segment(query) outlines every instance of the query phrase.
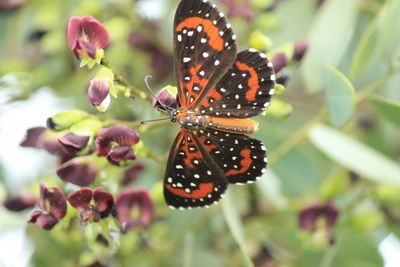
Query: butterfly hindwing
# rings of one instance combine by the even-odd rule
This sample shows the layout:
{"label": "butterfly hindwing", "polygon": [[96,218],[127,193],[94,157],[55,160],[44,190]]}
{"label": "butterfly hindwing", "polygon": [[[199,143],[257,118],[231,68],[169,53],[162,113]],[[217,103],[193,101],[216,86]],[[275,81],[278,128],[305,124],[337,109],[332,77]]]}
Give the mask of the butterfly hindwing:
{"label": "butterfly hindwing", "polygon": [[181,128],[175,140],[170,153],[164,180],[164,196],[167,203],[170,207],[179,209],[195,207],[201,207],[208,206],[216,202],[221,198],[227,187],[227,181],[222,171],[215,163],[210,156],[208,151],[213,148],[203,144],[193,132]]}
{"label": "butterfly hindwing", "polygon": [[215,5],[206,0],[182,0],[179,5],[176,12],[174,24],[174,32],[175,66],[176,78],[178,86],[178,93],[183,110],[189,109],[204,97],[208,91],[212,89],[233,63],[236,56],[236,37],[222,12],[219,11]]}
{"label": "butterfly hindwing", "polygon": [[275,81],[275,75],[271,64],[266,58],[264,54],[254,49],[250,49],[239,52],[233,64],[226,74],[221,79],[217,84],[194,110],[204,115],[240,118],[248,118],[259,114],[264,111],[269,104],[274,91]]}
{"label": "butterfly hindwing", "polygon": [[201,129],[198,138],[204,141],[204,145],[214,148],[209,152],[215,162],[222,170],[229,183],[241,184],[250,183],[258,180],[265,171],[267,164],[266,149],[262,142],[256,139],[240,134],[236,134],[207,129]]}

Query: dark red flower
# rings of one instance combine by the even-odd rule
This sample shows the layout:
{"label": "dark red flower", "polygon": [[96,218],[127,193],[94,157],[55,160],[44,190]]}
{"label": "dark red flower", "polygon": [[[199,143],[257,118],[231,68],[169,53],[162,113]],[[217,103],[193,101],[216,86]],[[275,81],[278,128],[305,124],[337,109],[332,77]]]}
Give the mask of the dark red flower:
{"label": "dark red flower", "polygon": [[275,54],[272,59],[271,62],[272,62],[275,73],[277,73],[288,64],[289,60],[286,54],[284,53],[278,52],[280,53]]}
{"label": "dark red flower", "polygon": [[[326,203],[319,203],[308,206],[302,209],[299,214],[298,219],[299,227],[309,232],[313,232],[317,230],[317,223],[319,220],[323,220],[325,224],[326,230],[330,235],[336,223],[339,212],[336,208],[330,201]],[[333,243],[333,238],[331,235],[329,242]]]}
{"label": "dark red flower", "polygon": [[17,196],[7,197],[7,198],[3,203],[4,207],[10,211],[16,211],[16,212],[32,208],[36,205],[37,199],[37,198],[31,195],[15,195]]}
{"label": "dark red flower", "polygon": [[294,53],[292,59],[293,61],[297,61],[297,62],[301,61],[307,51],[309,46],[309,42],[305,41],[298,41],[300,42],[296,42],[294,46]]}
{"label": "dark red flower", "polygon": [[60,220],[66,216],[67,207],[65,197],[63,193],[57,186],[47,187],[45,183],[41,181],[40,186],[40,197],[38,202],[40,210],[33,212],[28,222],[31,223],[35,223],[42,228],[46,230],[52,229],[58,222]]}
{"label": "dark red flower", "polygon": [[254,15],[252,9],[251,10],[251,5],[249,0],[244,0],[239,5],[236,1],[230,0],[220,0],[221,4],[225,5],[228,10],[228,14],[227,12],[228,17],[241,17],[245,19],[250,20],[252,19]]}
{"label": "dark red flower", "polygon": [[28,129],[24,140],[20,143],[20,146],[25,147],[31,147],[36,148],[43,149],[47,151],[52,154],[56,154],[60,152],[61,148],[60,144],[58,143],[56,138],[52,138],[48,135],[46,134],[46,130],[48,130],[44,127],[36,127]]}
{"label": "dark red flower", "polygon": [[94,182],[96,178],[97,174],[97,167],[94,165],[87,162],[83,161],[78,158],[76,158],[68,161],[59,166],[56,171],[57,175],[65,182],[68,182],[80,186],[87,186]]}
{"label": "dark red flower", "polygon": [[98,21],[91,16],[87,16],[79,17],[74,16],[69,19],[67,34],[68,42],[69,47],[74,54],[77,59],[79,59],[83,56],[88,55],[91,59],[96,59],[96,50],[105,48],[109,42],[109,36],[107,31],[103,25]]}
{"label": "dark red flower", "polygon": [[144,165],[140,163],[136,163],[138,164],[135,164],[127,170],[125,172],[123,178],[122,176],[121,184],[123,185],[127,185],[137,180],[140,173],[141,172],[143,171],[144,167]]}
{"label": "dark red flower", "polygon": [[88,88],[88,97],[91,104],[91,105],[96,106],[105,106],[105,109],[107,109],[110,103],[110,97],[109,93],[110,87],[109,83],[107,81],[103,81],[95,78],[90,81],[90,84]]}
{"label": "dark red flower", "polygon": [[[116,125],[110,127],[104,128],[99,131],[98,136],[96,140],[96,145],[98,152],[98,156],[106,156],[109,162],[115,165],[119,165],[121,161],[132,160],[136,158],[134,154],[132,149],[132,145],[139,143],[140,138],[138,134],[135,130],[124,125]],[[113,145],[116,143],[118,145]]]}
{"label": "dark red flower", "polygon": [[92,220],[96,222],[103,218],[108,216],[112,210],[114,206],[114,200],[113,196],[109,193],[105,192],[103,188],[97,188],[93,190],[88,188],[83,188],[70,194],[67,199],[70,204],[75,208],[81,211],[80,216],[83,221]]}
{"label": "dark red flower", "polygon": [[82,150],[87,144],[89,140],[89,136],[79,136],[72,133],[68,133],[58,139],[58,141],[63,147],[65,149],[68,151],[74,152],[78,152]]}
{"label": "dark red flower", "polygon": [[[122,233],[123,232],[125,233],[135,227],[143,227],[148,224],[153,220],[154,214],[154,206],[149,194],[147,190],[144,189],[126,188],[121,193],[116,199],[116,203],[117,217],[121,224]],[[139,207],[139,217],[136,218],[132,217],[132,211],[135,207]]]}
{"label": "dark red flower", "polygon": [[177,107],[177,101],[176,96],[174,96],[166,89],[162,89],[164,90],[159,91],[154,97],[152,101],[152,106],[156,108],[164,110],[167,109],[171,108],[172,109],[176,109]]}

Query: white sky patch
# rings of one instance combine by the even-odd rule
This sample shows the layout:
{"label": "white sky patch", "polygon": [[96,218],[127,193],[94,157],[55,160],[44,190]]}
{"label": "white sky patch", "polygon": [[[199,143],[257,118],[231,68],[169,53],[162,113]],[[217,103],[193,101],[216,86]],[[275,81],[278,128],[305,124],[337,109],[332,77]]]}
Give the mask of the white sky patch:
{"label": "white sky patch", "polygon": [[384,260],[384,267],[398,267],[400,262],[400,240],[392,233],[382,240],[378,247],[379,251],[382,256]]}

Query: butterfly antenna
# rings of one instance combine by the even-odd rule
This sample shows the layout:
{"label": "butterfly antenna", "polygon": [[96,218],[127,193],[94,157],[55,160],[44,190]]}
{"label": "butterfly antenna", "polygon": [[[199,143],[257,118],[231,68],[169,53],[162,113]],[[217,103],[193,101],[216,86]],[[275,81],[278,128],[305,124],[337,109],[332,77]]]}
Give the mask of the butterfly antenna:
{"label": "butterfly antenna", "polygon": [[167,120],[172,118],[170,117],[166,117],[164,118],[149,120],[142,121],[139,123],[143,124],[146,124],[150,122],[153,122]]}
{"label": "butterfly antenna", "polygon": [[154,92],[149,85],[149,81],[147,81],[153,77],[151,75],[147,75],[146,77],[145,75],[144,81],[146,85],[147,88],[150,92],[153,97],[154,98],[156,99],[156,103],[158,102],[166,112],[170,115],[171,115],[169,108],[162,103],[155,94]]}

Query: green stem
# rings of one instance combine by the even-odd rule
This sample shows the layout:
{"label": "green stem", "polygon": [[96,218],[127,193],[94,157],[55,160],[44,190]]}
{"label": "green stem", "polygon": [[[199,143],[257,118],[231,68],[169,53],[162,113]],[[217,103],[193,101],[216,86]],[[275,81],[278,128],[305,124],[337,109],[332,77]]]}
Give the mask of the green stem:
{"label": "green stem", "polygon": [[144,100],[148,100],[150,101],[152,100],[152,96],[149,94],[141,90],[134,86],[127,80],[121,75],[118,72],[111,68],[111,67],[108,61],[104,56],[101,60],[100,64],[107,68],[108,68],[113,71],[114,76],[114,80],[118,83],[129,89],[131,94],[135,95]]}
{"label": "green stem", "polygon": [[336,246],[332,246],[327,249],[322,259],[321,263],[319,267],[330,267],[332,265],[334,257],[335,257],[337,249],[336,250]]}

